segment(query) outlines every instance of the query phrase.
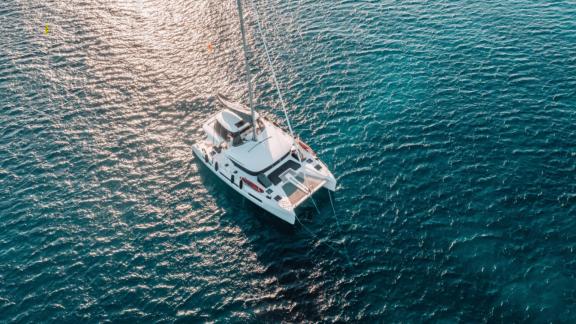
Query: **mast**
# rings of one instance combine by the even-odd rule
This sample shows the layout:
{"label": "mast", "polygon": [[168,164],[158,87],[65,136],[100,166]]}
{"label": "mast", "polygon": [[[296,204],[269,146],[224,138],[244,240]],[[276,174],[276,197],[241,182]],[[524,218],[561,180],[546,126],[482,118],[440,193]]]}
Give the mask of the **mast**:
{"label": "mast", "polygon": [[240,25],[241,35],[242,33],[243,48],[245,59],[246,79],[247,77],[248,88],[249,102],[252,118],[253,140],[256,140],[256,123],[255,112],[253,104],[251,77],[249,63],[248,55],[248,51],[246,39],[244,27],[243,11],[242,9],[241,0],[236,0],[237,4],[239,13]]}

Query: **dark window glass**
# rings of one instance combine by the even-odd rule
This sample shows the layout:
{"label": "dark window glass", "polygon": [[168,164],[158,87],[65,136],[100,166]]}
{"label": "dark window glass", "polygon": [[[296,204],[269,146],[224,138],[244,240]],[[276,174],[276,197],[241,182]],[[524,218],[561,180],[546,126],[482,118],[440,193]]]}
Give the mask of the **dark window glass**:
{"label": "dark window glass", "polygon": [[226,140],[229,133],[217,120],[215,123],[215,124],[214,128],[219,136]]}

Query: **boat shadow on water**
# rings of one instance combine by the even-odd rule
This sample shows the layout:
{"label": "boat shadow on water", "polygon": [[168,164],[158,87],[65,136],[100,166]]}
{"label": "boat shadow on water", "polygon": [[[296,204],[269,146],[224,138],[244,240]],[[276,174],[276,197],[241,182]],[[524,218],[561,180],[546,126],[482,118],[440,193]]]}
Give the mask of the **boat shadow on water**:
{"label": "boat shadow on water", "polygon": [[[299,224],[291,225],[279,219],[243,197],[225,184],[199,161],[194,161],[198,166],[198,174],[209,193],[219,206],[225,206],[226,211],[217,222],[223,227],[238,227],[247,237],[249,246],[260,264],[266,268],[262,276],[275,278],[275,282],[280,291],[271,303],[269,311],[260,312],[256,316],[258,321],[281,321],[289,318],[295,321],[322,319],[320,308],[325,303],[323,289],[317,289],[318,285],[329,285],[341,278],[346,270],[344,266],[346,259],[324,244],[318,244],[318,241]],[[322,223],[322,217],[328,217],[324,214],[320,216],[311,201],[298,208],[298,216],[308,229],[315,223]],[[328,201],[328,194],[322,189],[314,195],[316,203]],[[294,308],[289,311],[274,306],[275,302],[293,304]],[[316,276],[320,270],[323,274],[320,284]],[[257,299],[252,306],[261,308]],[[326,207],[323,202],[317,207]]]}
{"label": "boat shadow on water", "polygon": [[[247,213],[255,219],[257,219],[261,225],[266,226],[271,230],[287,235],[293,235],[303,228],[297,223],[294,225],[289,224],[268,212],[242,196],[226,185],[203,164],[198,162],[195,156],[192,159],[191,164],[196,164],[198,167],[198,173],[202,181],[208,190],[216,200],[220,200],[221,197],[225,197],[220,206],[236,202],[241,202],[241,208],[243,212]],[[314,203],[310,201],[306,201],[296,209],[298,218],[305,223],[312,223],[319,215]],[[321,190],[312,195],[316,202],[325,201],[329,198],[325,190]],[[221,193],[224,195],[217,195]]]}

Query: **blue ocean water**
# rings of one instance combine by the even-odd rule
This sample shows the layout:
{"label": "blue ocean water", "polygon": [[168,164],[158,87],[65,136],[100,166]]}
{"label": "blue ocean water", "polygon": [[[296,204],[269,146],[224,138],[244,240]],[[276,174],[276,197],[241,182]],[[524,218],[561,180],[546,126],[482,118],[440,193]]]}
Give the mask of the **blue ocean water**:
{"label": "blue ocean water", "polygon": [[[568,0],[453,1],[301,1],[256,0],[295,129],[332,168],[340,183],[334,197],[335,219],[326,192],[318,195],[319,215],[311,205],[304,208],[300,217],[316,238],[302,227],[285,227],[232,191],[194,159],[190,146],[200,138],[201,119],[219,108],[213,96],[218,92],[247,101],[238,18],[234,1],[102,0],[70,1],[5,0],[0,3],[0,322],[204,321],[521,322],[576,322],[576,2]],[[249,0],[244,3],[256,86],[255,95],[260,112],[283,121]]]}

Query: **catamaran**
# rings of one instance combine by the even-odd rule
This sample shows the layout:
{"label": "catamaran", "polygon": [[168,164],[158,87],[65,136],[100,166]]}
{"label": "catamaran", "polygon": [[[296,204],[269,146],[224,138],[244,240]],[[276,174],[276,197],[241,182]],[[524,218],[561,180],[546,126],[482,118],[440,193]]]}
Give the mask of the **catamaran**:
{"label": "catamaran", "polygon": [[[261,115],[254,109],[250,71],[241,0],[237,0],[245,61],[246,75],[248,86],[249,108],[220,94],[216,97],[224,108],[208,118],[203,124],[204,138],[193,145],[193,151],[204,165],[228,185],[253,203],[290,224],[294,224],[296,219],[296,208],[323,187],[331,191],[335,191],[337,182],[334,176],[326,165],[308,145],[294,135],[272,67],[272,73],[284,110],[289,132],[275,122]],[[271,63],[264,37],[262,33],[268,58]]]}

